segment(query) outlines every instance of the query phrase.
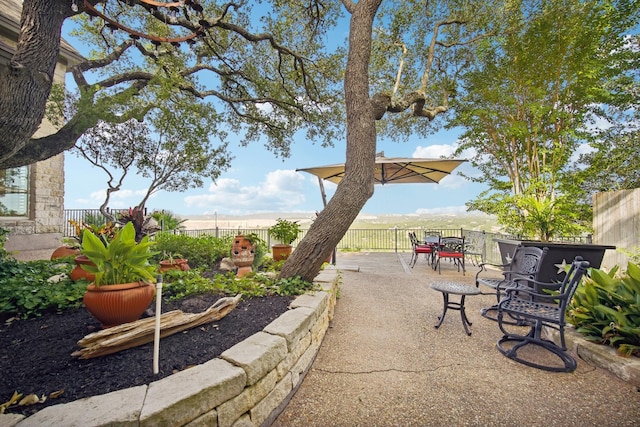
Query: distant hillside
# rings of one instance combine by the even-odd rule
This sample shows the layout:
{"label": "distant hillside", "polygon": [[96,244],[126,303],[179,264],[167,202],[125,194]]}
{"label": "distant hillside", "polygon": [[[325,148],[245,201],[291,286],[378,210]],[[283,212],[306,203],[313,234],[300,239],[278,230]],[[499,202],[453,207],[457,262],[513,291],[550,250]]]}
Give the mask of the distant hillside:
{"label": "distant hillside", "polygon": [[[498,224],[495,217],[479,213],[422,214],[386,214],[382,215],[361,213],[350,228],[366,228],[370,229],[391,228],[395,227],[405,229],[420,228],[424,229],[461,228],[491,232],[500,232],[501,228]],[[296,213],[264,213],[238,216],[228,215],[191,215],[182,218],[188,219],[184,224],[187,229],[212,229],[216,227],[221,228],[266,228],[272,225],[279,218],[283,218],[298,221],[303,228],[308,228],[315,216],[314,212]]]}

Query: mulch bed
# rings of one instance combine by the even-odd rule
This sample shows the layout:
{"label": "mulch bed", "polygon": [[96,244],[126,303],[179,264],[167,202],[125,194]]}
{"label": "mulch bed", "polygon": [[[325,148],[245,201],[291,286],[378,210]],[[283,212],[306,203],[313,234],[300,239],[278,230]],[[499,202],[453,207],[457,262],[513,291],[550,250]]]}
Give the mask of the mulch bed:
{"label": "mulch bed", "polygon": [[[59,397],[30,406],[13,406],[6,412],[23,414],[28,416],[49,405],[64,403],[83,398],[149,383],[219,356],[222,352],[262,329],[287,309],[293,297],[270,296],[268,297],[243,299],[234,310],[221,320],[164,338],[160,345],[159,375],[153,375],[153,343],[94,359],[82,360],[71,357],[71,353],[79,349],[76,342],[86,335],[100,329],[100,325],[84,308],[69,310],[62,313],[48,313],[39,318],[28,320],[14,320],[0,325],[0,370],[2,377],[0,384],[0,404],[9,400],[15,391],[27,395],[47,396],[58,391],[63,391]],[[191,313],[204,311],[219,299],[220,295],[206,294],[163,303],[162,312],[178,309]]]}

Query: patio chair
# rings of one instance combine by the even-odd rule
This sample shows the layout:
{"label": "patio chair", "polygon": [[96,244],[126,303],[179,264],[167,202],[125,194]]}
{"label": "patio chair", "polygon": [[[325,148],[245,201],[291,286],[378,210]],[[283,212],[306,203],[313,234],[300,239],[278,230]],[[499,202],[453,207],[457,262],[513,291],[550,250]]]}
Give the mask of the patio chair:
{"label": "patio chair", "polygon": [[[481,309],[481,315],[492,320],[497,318],[489,316],[489,313],[495,312],[504,292],[507,287],[517,285],[514,281],[515,277],[521,278],[524,277],[536,280],[543,260],[548,251],[547,247],[542,248],[519,245],[516,249],[510,263],[501,265],[488,263],[483,263],[479,264],[480,270],[477,272],[475,282],[477,287],[483,285],[494,289],[496,296],[496,305]],[[502,269],[502,277],[482,277],[487,271],[487,266],[490,266]]]}
{"label": "patio chair", "polygon": [[429,244],[420,243],[417,238],[415,232],[409,232],[408,236],[412,245],[412,257],[409,264],[413,268],[420,254],[424,254],[428,260],[433,254],[433,246]]}
{"label": "patio chair", "polygon": [[[507,357],[525,365],[549,371],[560,372],[571,372],[576,369],[577,363],[573,357],[566,352],[564,329],[566,322],[565,313],[567,306],[589,265],[588,261],[584,261],[581,257],[576,257],[564,279],[561,283],[550,283],[540,282],[527,277],[513,279],[521,284],[505,289],[505,296],[498,305],[497,321],[500,329],[504,335],[497,343],[498,350]],[[518,356],[518,351],[529,345],[534,345],[550,353],[560,360],[562,366],[550,363],[543,356],[542,361],[535,358],[536,353],[524,351],[524,357]],[[530,326],[529,332],[525,335],[508,332],[504,325],[505,314],[517,319]],[[542,330],[543,326],[559,330],[560,346],[550,340],[542,338]]]}
{"label": "patio chair", "polygon": [[484,231],[480,232],[476,231],[469,231],[465,237],[465,255],[467,259],[469,259],[474,266],[484,263],[485,253],[485,249],[486,235]]}
{"label": "patio chair", "polygon": [[464,245],[465,237],[440,237],[438,245],[435,252],[433,265],[434,271],[437,267],[439,274],[441,274],[441,262],[443,259],[452,261],[457,268],[459,273],[461,267],[464,276],[465,274],[465,258]]}

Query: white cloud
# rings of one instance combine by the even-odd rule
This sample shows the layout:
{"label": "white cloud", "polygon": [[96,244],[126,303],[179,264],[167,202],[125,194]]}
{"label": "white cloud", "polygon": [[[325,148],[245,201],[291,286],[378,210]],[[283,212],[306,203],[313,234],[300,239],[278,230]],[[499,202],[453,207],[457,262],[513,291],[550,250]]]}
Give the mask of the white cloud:
{"label": "white cloud", "polygon": [[303,183],[305,178],[294,170],[276,170],[266,174],[264,179],[259,185],[249,186],[243,186],[238,179],[221,179],[209,186],[208,193],[204,194],[184,197],[185,206],[200,209],[203,213],[216,211],[221,213],[238,214],[246,214],[250,212],[280,212],[294,210],[305,201]]}
{"label": "white cloud", "polygon": [[425,158],[439,158],[452,155],[456,148],[454,144],[433,144],[435,145],[423,146],[417,146],[412,155],[412,157]]}

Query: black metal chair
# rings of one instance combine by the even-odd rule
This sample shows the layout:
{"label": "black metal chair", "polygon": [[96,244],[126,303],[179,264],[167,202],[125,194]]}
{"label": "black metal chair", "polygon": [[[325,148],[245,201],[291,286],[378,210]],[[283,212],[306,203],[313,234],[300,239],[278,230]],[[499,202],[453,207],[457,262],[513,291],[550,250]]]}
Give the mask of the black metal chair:
{"label": "black metal chair", "polygon": [[413,249],[412,257],[409,263],[412,269],[414,267],[420,254],[423,254],[430,260],[433,255],[434,249],[433,245],[427,244],[421,244],[418,240],[415,232],[409,232],[408,236],[412,245],[412,251]]}
{"label": "black metal chair", "polygon": [[[489,315],[497,310],[497,304],[501,299],[506,288],[518,284],[512,280],[516,277],[526,277],[535,280],[539,279],[537,276],[548,248],[528,247],[519,245],[516,249],[510,263],[501,265],[488,263],[483,263],[479,265],[480,269],[477,273],[475,279],[476,287],[483,285],[494,289],[496,296],[496,305],[481,309],[481,315],[492,320],[497,320]],[[502,278],[490,277],[483,277],[482,274],[487,272],[486,266],[491,266],[502,269]]]}
{"label": "black metal chair", "polygon": [[464,275],[465,275],[465,259],[464,244],[465,238],[451,237],[440,237],[438,245],[434,257],[433,268],[438,270],[439,274],[441,274],[441,259],[447,259],[452,261],[457,268],[459,273],[461,267]]}
{"label": "black metal chair", "polygon": [[[564,332],[566,321],[565,313],[567,306],[589,265],[588,261],[583,261],[581,257],[576,257],[564,279],[561,283],[544,283],[525,277],[514,279],[518,284],[505,290],[505,295],[498,305],[497,321],[500,329],[504,335],[497,343],[498,350],[507,357],[525,365],[549,371],[560,372],[571,372],[576,369],[577,363],[573,357],[567,353]],[[531,357],[534,353],[529,353],[529,358],[519,356],[518,351],[527,345],[534,345],[547,351],[558,358],[561,364],[544,363]],[[529,332],[525,335],[508,332],[504,325],[505,314],[517,319],[530,326]],[[549,327],[559,330],[560,346],[550,340],[542,338],[542,327]]]}

